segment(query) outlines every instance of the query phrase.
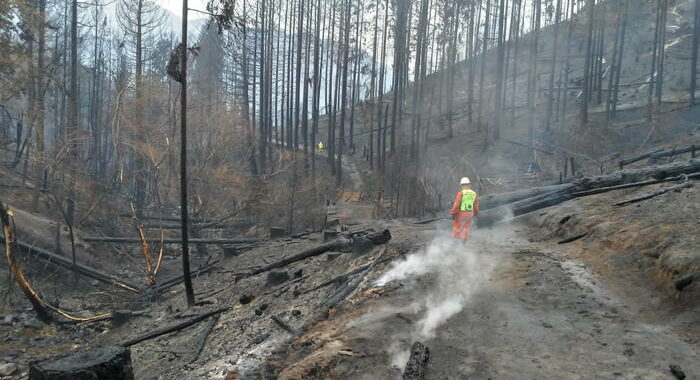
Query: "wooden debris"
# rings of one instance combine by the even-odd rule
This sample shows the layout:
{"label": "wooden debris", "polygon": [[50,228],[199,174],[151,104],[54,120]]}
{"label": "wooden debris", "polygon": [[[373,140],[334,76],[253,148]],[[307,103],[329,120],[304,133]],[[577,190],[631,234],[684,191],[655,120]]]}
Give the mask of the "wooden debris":
{"label": "wooden debris", "polygon": [[483,196],[479,198],[479,206],[481,210],[486,210],[512,203],[537,196],[547,193],[552,193],[569,187],[568,183],[561,185],[546,186],[512,192]]}
{"label": "wooden debris", "polygon": [[615,203],[615,206],[623,206],[631,204],[650,199],[657,196],[673,191],[679,191],[685,188],[688,188],[692,186],[692,184],[688,182],[687,177],[685,182],[668,187],[664,189],[658,190],[643,196],[637,197],[627,200],[621,202]]}
{"label": "wooden debris", "polygon": [[349,277],[350,277],[367,269],[371,264],[366,264],[355,269],[351,271],[347,272],[328,280],[321,283],[309,289],[302,292],[302,294],[306,294],[312,292],[329,285],[334,284],[338,284],[347,281]]}
{"label": "wooden debris", "polygon": [[[195,238],[193,239],[189,239],[189,242],[195,244],[231,244],[252,243],[256,243],[265,239],[251,238]],[[141,243],[141,238],[119,237],[96,237],[86,237],[82,239],[86,242],[111,243]],[[178,238],[167,238],[163,240],[163,244],[182,244],[182,239]],[[148,241],[156,240],[149,238]]]}
{"label": "wooden debris", "polygon": [[[75,270],[80,274],[98,281],[112,285],[131,292],[140,293],[141,291],[139,286],[130,282],[116,279],[109,275],[91,267],[78,263],[74,266],[71,260],[44,249],[18,240],[15,245],[37,256],[34,256],[41,258],[68,269]],[[0,236],[0,240],[4,240],[2,236]]]}
{"label": "wooden debris", "polygon": [[430,352],[429,348],[420,342],[417,341],[412,344],[410,357],[405,367],[403,374],[403,380],[423,380],[425,377],[426,369],[430,356]]}
{"label": "wooden debris", "polygon": [[382,258],[386,251],[384,248],[378,255],[376,259],[370,264],[355,278],[349,281],[343,286],[339,288],[324,301],[322,305],[326,309],[330,309],[334,307],[349,296],[357,288],[367,275],[377,264]]}
{"label": "wooden debris", "polygon": [[700,146],[692,145],[688,146],[676,148],[675,147],[670,150],[657,151],[650,154],[648,162],[651,164],[657,163],[659,159],[666,157],[672,157],[676,155],[687,153],[691,153],[692,157],[695,157],[696,150],[700,150]]}
{"label": "wooden debris", "polygon": [[299,332],[288,324],[282,320],[277,316],[273,314],[272,313],[271,318],[271,319],[284,330],[293,336],[297,336]]}
{"label": "wooden debris", "polygon": [[652,154],[660,152],[663,152],[663,149],[659,149],[661,150],[656,150],[652,152],[650,152],[632,157],[627,159],[620,160],[619,163],[620,170],[622,170],[626,165],[640,161],[649,158]]}
{"label": "wooden debris", "polygon": [[685,373],[679,365],[673,364],[669,364],[669,369],[674,377],[679,380],[683,380],[687,377]]}
{"label": "wooden debris", "polygon": [[211,317],[208,324],[204,329],[201,337],[197,345],[197,348],[193,355],[191,361],[190,359],[190,364],[196,361],[199,357],[205,346],[209,336],[220,316],[219,314],[218,314]]}
{"label": "wooden debris", "polygon": [[[571,183],[562,185],[558,187],[544,187],[549,191],[537,195],[491,209],[487,209],[488,204],[480,206],[482,211],[477,218],[478,224],[482,226],[487,226],[507,219],[512,216],[518,216],[559,204],[568,200],[583,196],[596,194],[621,188],[625,185],[641,186],[655,183],[666,180],[675,179],[680,175],[684,175],[688,178],[700,177],[700,159],[692,159],[686,162],[680,162],[664,165],[624,170],[605,175],[581,178]],[[502,194],[502,199],[515,199],[519,198],[512,195]]]}
{"label": "wooden debris", "polygon": [[86,351],[73,352],[56,357],[30,363],[29,370],[29,380],[58,380],[81,379],[118,380],[133,380],[134,378],[129,348],[121,346],[107,346],[94,348]]}
{"label": "wooden debris", "polygon": [[318,256],[332,250],[353,250],[358,241],[369,241],[377,245],[387,243],[391,238],[390,230],[386,230],[376,233],[369,233],[364,236],[359,236],[349,239],[342,238],[331,242],[322,244],[318,246],[290,256],[281,260],[261,267],[253,270],[249,275],[255,275],[266,272],[270,270],[279,268],[313,257]]}
{"label": "wooden debris", "polygon": [[588,232],[584,232],[586,233],[579,234],[562,240],[557,242],[557,244],[564,244],[572,242],[580,239],[588,235]]}
{"label": "wooden debris", "polygon": [[296,262],[320,255],[331,250],[334,250],[347,243],[340,240],[337,240],[332,242],[326,243],[290,256],[281,260],[256,269],[251,272],[251,275],[255,275],[274,269],[283,267]]}
{"label": "wooden debris", "polygon": [[227,308],[222,308],[205,313],[199,315],[185,321],[177,323],[152,331],[140,336],[124,341],[121,346],[127,347],[152,339],[174,332],[184,329],[200,322],[212,316],[228,311],[231,308],[225,307]]}

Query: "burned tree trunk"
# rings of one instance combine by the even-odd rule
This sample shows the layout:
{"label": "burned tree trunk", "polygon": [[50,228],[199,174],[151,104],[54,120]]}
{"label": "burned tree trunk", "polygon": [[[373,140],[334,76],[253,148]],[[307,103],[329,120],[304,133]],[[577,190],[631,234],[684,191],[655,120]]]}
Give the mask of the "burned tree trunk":
{"label": "burned tree trunk", "polygon": [[585,60],[585,64],[583,80],[583,93],[581,101],[581,110],[580,115],[582,124],[588,124],[588,104],[590,97],[590,91],[589,86],[592,79],[590,76],[591,60],[593,49],[593,36],[594,24],[595,4],[595,0],[589,0],[586,6],[588,7],[588,15],[587,19],[588,25]]}
{"label": "burned tree trunk", "polygon": [[694,24],[692,41],[691,58],[690,80],[689,93],[689,102],[691,107],[695,105],[695,96],[697,77],[698,46],[700,39],[700,0],[695,0],[694,19]]}
{"label": "burned tree trunk", "polygon": [[383,244],[387,242],[392,238],[389,230],[385,230],[381,232],[373,232],[363,236],[356,236],[349,239],[341,239],[326,243],[313,248],[309,249],[288,257],[284,259],[253,270],[249,275],[256,275],[274,269],[283,267],[296,262],[320,255],[333,250],[359,252],[371,246]]}
{"label": "burned tree trunk", "polygon": [[423,380],[425,377],[426,368],[430,357],[430,352],[429,348],[420,342],[417,341],[412,344],[410,357],[405,367],[403,375],[403,380]]}
{"label": "burned tree trunk", "polygon": [[[520,198],[526,193],[522,192],[499,195],[497,201],[492,201],[491,205],[485,203],[481,208],[482,212],[478,215],[478,222],[480,226],[485,226],[506,220],[510,217],[517,216],[559,204],[565,201],[580,197],[638,185],[642,186],[670,180],[678,180],[684,177],[693,178],[700,176],[700,159],[692,159],[688,161],[630,170],[622,170],[611,174],[591,177],[585,177],[571,183],[549,188],[541,193],[528,198]],[[513,202],[506,203],[508,199]]]}

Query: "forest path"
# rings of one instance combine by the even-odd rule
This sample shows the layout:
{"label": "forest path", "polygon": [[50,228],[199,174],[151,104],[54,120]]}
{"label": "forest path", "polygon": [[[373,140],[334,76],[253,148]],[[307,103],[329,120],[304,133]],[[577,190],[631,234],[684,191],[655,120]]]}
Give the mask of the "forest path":
{"label": "forest path", "polygon": [[[352,309],[315,328],[299,341],[308,343],[311,338],[316,339],[310,347],[303,347],[308,354],[303,360],[287,363],[287,373],[307,373],[309,379],[399,379],[412,342],[421,341],[432,350],[425,379],[522,379],[526,378],[559,379],[673,379],[669,365],[679,365],[691,379],[700,373],[700,358],[697,343],[662,324],[650,321],[635,312],[636,306],[615,296],[606,284],[606,279],[595,276],[581,263],[568,258],[555,246],[530,242],[512,227],[474,231],[473,237],[465,246],[453,244],[444,232],[392,225],[393,242],[416,244],[404,261],[396,262],[368,279],[363,291],[351,298]],[[324,358],[333,347],[342,347],[342,353],[333,355],[334,361],[319,362],[314,358]],[[317,376],[304,370],[313,368],[324,376]]]}
{"label": "forest path", "polygon": [[[350,225],[363,223],[376,217],[376,205],[371,202],[367,202],[363,192],[367,188],[356,162],[355,153],[343,154],[341,163],[343,172],[342,180],[338,188],[338,194],[337,198],[327,211],[327,221],[332,223],[333,220],[337,220],[342,224]],[[317,158],[317,163],[327,163],[329,155],[327,150],[318,150],[316,147],[312,147],[313,153]],[[279,141],[273,139],[273,145],[282,146]],[[303,152],[303,145],[298,145],[297,150]]]}
{"label": "forest path", "polygon": [[[343,154],[342,159],[341,166],[351,181],[347,182],[343,179],[342,188],[346,190],[359,190],[364,189],[365,184],[363,180],[354,158],[355,154]],[[309,147],[313,149],[313,154],[317,156],[317,162],[322,161],[327,161],[329,157],[327,150],[320,150],[316,147]],[[277,140],[273,139],[272,143],[279,147],[283,147],[282,143]],[[297,151],[303,151],[304,147],[301,143],[297,147]],[[334,159],[337,159],[338,155],[334,155]],[[324,160],[318,160],[319,158]]]}

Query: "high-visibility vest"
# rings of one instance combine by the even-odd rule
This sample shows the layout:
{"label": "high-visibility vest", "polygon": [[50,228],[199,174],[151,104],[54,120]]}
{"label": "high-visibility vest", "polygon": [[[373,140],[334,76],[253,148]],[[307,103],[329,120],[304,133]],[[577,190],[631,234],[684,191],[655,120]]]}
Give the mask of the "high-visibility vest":
{"label": "high-visibility vest", "polygon": [[473,211],[473,207],[478,194],[475,191],[468,189],[461,190],[462,194],[460,206],[460,211],[469,212]]}

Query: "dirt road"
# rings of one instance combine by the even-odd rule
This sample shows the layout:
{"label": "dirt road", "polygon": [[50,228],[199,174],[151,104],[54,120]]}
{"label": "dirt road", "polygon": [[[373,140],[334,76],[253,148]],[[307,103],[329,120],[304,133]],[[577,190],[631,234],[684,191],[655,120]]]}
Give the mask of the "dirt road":
{"label": "dirt road", "polygon": [[582,265],[566,258],[550,247],[525,240],[517,230],[480,230],[466,247],[450,244],[441,232],[394,229],[396,238],[414,242],[431,241],[408,256],[405,261],[393,265],[373,279],[370,287],[352,301],[356,306],[311,330],[295,342],[281,378],[385,379],[399,378],[412,341],[421,340],[432,349],[427,379],[674,379],[668,365],[679,365],[690,379],[700,377],[697,342],[692,339],[699,331],[671,331],[663,325],[650,323],[634,313],[636,306],[627,304],[606,290],[605,282],[595,277]]}

